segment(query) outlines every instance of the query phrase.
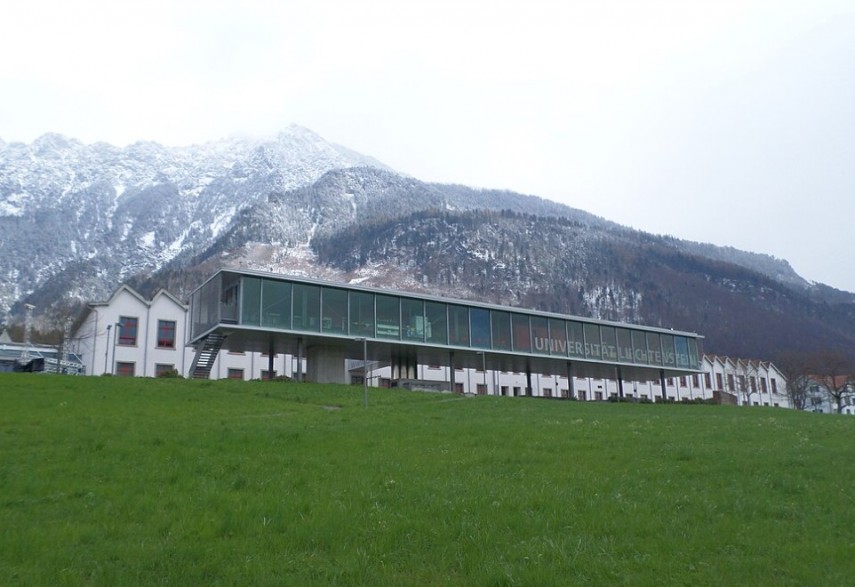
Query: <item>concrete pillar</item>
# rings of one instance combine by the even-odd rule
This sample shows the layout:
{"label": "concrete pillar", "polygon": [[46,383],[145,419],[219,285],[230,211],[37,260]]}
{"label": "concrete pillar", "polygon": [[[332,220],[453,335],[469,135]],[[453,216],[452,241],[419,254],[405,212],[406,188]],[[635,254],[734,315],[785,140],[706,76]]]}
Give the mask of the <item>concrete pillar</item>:
{"label": "concrete pillar", "polygon": [[345,384],[349,383],[346,362],[347,357],[344,349],[339,347],[323,346],[313,346],[307,349],[307,374],[310,380],[320,383],[336,383]]}
{"label": "concrete pillar", "polygon": [[526,390],[525,395],[530,398],[533,394],[532,378],[532,374],[530,365],[526,365]]}
{"label": "concrete pillar", "polygon": [[297,372],[296,379],[299,383],[303,381],[303,339],[298,337],[297,342]]}
{"label": "concrete pillar", "polygon": [[454,352],[449,352],[449,373],[450,391],[454,394],[456,391],[455,371],[454,360]]}
{"label": "concrete pillar", "polygon": [[572,362],[568,361],[567,364],[568,389],[569,397],[574,399],[576,398],[574,377],[573,372],[573,367]]}

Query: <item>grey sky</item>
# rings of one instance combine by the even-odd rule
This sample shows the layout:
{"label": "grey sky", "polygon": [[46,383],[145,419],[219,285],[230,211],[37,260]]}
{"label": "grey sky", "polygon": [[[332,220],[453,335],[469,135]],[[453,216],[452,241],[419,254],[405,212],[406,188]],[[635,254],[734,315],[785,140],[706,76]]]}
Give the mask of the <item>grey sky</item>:
{"label": "grey sky", "polygon": [[362,1],[358,0],[143,2],[8,0],[1,6],[0,139],[29,141],[46,132],[123,145],[143,138],[177,146],[240,133],[271,134],[293,122],[423,180],[509,189],[544,196],[646,231],[732,246],[785,258],[805,277],[854,292],[855,139],[855,0],[593,1]]}

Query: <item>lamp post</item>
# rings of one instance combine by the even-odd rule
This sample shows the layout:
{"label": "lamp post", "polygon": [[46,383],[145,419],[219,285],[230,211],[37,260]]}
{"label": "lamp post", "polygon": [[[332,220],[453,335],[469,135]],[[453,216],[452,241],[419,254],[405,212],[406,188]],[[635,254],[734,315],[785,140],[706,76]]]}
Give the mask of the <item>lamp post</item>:
{"label": "lamp post", "polygon": [[362,337],[354,339],[357,342],[363,342],[363,376],[364,398],[364,408],[368,408],[368,372],[367,349],[367,338]]}
{"label": "lamp post", "polygon": [[112,324],[108,324],[106,327],[106,335],[105,354],[105,358],[104,373],[107,373],[108,361],[110,346],[110,333],[112,328]]}
{"label": "lamp post", "polygon": [[118,322],[115,324],[116,328],[113,339],[113,358],[110,370],[111,375],[115,373],[115,362],[116,348],[117,344],[120,334],[120,330],[122,327],[122,322]]}

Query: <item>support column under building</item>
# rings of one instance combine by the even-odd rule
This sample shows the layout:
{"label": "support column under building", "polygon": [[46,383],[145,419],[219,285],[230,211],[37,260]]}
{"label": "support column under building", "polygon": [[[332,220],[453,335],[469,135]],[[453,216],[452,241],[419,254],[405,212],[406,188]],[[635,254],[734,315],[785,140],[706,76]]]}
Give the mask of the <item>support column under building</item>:
{"label": "support column under building", "polygon": [[616,367],[616,374],[618,386],[618,391],[620,400],[623,400],[625,398],[624,393],[624,389],[622,371],[620,367]]}
{"label": "support column under building", "polygon": [[454,352],[449,352],[449,376],[450,390],[452,393],[456,393],[455,371],[454,360]]}
{"label": "support column under building", "polygon": [[274,379],[275,375],[274,361],[275,353],[274,339],[271,337],[269,342],[268,353],[268,379],[270,380]]}
{"label": "support column under building", "polygon": [[309,347],[307,351],[307,373],[311,381],[322,383],[332,383],[345,384],[349,383],[347,368],[347,353],[343,347],[318,345]]}
{"label": "support column under building", "polygon": [[662,400],[667,402],[667,394],[666,389],[665,374],[664,369],[661,369],[659,373],[659,377],[661,390]]}
{"label": "support column under building", "polygon": [[417,379],[417,363],[415,357],[404,355],[393,355],[391,367],[391,378],[394,380],[412,380]]}
{"label": "support column under building", "polygon": [[576,400],[575,385],[573,371],[573,366],[572,362],[568,361],[567,364],[568,390],[569,397]]}
{"label": "support column under building", "polygon": [[303,339],[298,337],[297,342],[297,376],[296,378],[298,382],[303,382]]}
{"label": "support column under building", "polygon": [[533,394],[532,378],[532,374],[530,365],[526,365],[526,391],[525,393],[526,397],[531,397]]}

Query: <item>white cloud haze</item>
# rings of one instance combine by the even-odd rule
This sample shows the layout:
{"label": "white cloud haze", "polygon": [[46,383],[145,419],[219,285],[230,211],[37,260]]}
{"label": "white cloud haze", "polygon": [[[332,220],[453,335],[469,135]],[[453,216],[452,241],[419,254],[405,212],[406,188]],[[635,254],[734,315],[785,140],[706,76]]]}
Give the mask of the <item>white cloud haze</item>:
{"label": "white cloud haze", "polygon": [[240,133],[271,134],[293,122],[423,180],[509,189],[544,196],[644,230],[786,257],[804,277],[855,292],[855,266],[852,262],[855,185],[855,6],[851,0],[635,1],[339,1],[145,2],[12,0],[1,7],[0,138],[28,142],[46,132],[121,145],[144,139],[177,146]]}

